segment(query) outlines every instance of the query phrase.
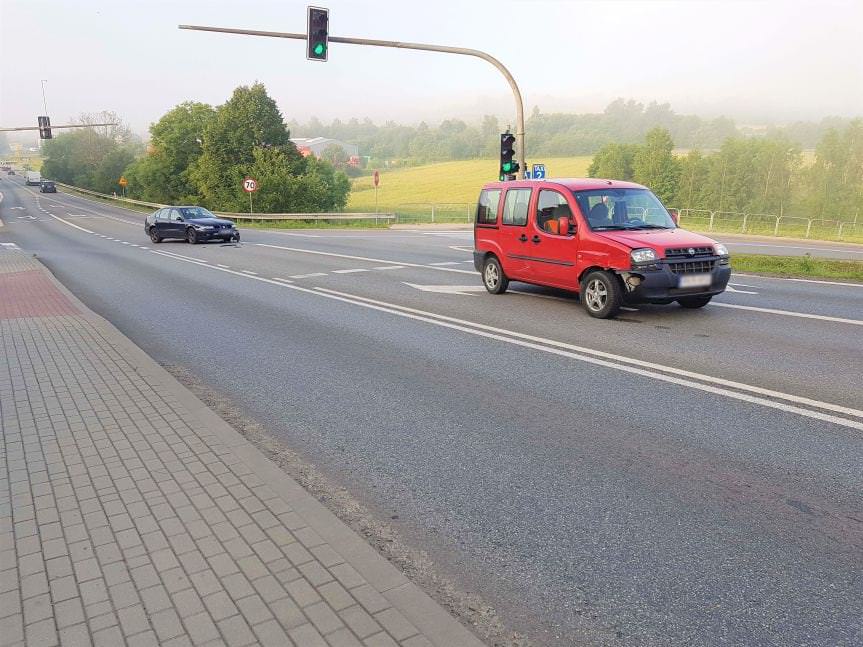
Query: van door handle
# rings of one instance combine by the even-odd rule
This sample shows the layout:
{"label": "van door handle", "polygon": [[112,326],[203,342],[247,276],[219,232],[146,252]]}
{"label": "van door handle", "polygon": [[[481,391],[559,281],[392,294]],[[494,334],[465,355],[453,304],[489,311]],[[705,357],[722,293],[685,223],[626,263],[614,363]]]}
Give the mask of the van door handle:
{"label": "van door handle", "polygon": [[535,243],[539,243],[541,242],[541,238],[537,235],[534,235],[532,239],[532,242]]}
{"label": "van door handle", "polygon": [[527,242],[528,238],[526,235],[527,234],[522,234],[519,238],[520,241],[523,242]]}

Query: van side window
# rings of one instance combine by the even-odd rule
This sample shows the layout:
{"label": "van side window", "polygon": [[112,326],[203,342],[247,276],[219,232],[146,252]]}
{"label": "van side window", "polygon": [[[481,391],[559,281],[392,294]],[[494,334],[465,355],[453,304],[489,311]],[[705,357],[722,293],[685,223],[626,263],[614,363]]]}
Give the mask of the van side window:
{"label": "van side window", "polygon": [[524,189],[510,189],[506,191],[502,223],[506,225],[513,225],[522,226],[526,225],[527,221],[529,202],[532,189],[526,188]]}
{"label": "van side window", "polygon": [[485,190],[481,191],[478,203],[476,217],[476,222],[480,224],[496,224],[497,218],[498,208],[501,190],[497,189]]}
{"label": "van side window", "polygon": [[541,190],[538,199],[536,215],[536,224],[539,229],[547,233],[557,235],[566,235],[570,232],[560,230],[560,218],[565,217],[572,223],[572,213],[565,197],[559,192],[552,190]]}

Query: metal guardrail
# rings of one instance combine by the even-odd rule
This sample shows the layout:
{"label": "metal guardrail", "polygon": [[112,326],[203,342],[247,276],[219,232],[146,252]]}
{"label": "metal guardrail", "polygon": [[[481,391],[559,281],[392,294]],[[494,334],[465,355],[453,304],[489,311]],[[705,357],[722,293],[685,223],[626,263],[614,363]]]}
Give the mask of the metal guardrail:
{"label": "metal guardrail", "polygon": [[[221,212],[215,211],[216,215],[232,218],[237,220],[266,221],[325,221],[374,220],[376,224],[389,221],[395,222],[399,219],[395,213],[346,213],[342,212],[312,213],[251,214],[243,212]],[[157,209],[169,206],[164,204],[147,202],[123,197],[105,194],[55,181],[55,185],[77,192],[109,200]]]}

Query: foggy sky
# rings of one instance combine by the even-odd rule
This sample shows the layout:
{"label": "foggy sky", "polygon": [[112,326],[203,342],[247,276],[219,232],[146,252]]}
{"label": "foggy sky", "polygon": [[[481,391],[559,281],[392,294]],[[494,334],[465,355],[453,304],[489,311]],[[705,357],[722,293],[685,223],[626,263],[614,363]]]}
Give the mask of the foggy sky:
{"label": "foggy sky", "polygon": [[[542,111],[598,111],[616,97],[671,103],[676,112],[732,116],[740,123],[783,122],[834,115],[863,115],[863,0],[665,1],[457,1],[321,0],[316,4],[330,7],[330,34],[457,45],[488,51],[510,68],[521,87],[527,114],[537,104]],[[185,99],[221,104],[237,85],[262,81],[287,119],[369,117],[378,123],[388,119],[410,122],[494,114],[513,122],[512,96],[502,76],[485,61],[457,56],[332,44],[329,63],[306,62],[304,42],[177,30],[180,23],[305,32],[305,3],[289,0],[76,1],[0,0],[0,126],[30,125],[43,112],[40,79],[46,79],[48,111],[55,124],[84,112],[115,110],[141,134],[166,111]]]}

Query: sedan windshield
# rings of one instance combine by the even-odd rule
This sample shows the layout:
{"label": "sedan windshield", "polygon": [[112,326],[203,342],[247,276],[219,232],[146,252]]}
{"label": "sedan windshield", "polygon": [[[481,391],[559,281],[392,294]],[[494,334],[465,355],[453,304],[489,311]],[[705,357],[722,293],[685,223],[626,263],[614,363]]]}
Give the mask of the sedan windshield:
{"label": "sedan windshield", "polygon": [[206,209],[201,207],[181,207],[180,210],[184,219],[217,218],[214,214]]}
{"label": "sedan windshield", "polygon": [[644,189],[609,188],[605,189],[574,191],[574,195],[581,211],[586,217],[591,230],[597,231],[610,230],[654,229],[674,229],[676,225],[664,207],[651,191]]}

